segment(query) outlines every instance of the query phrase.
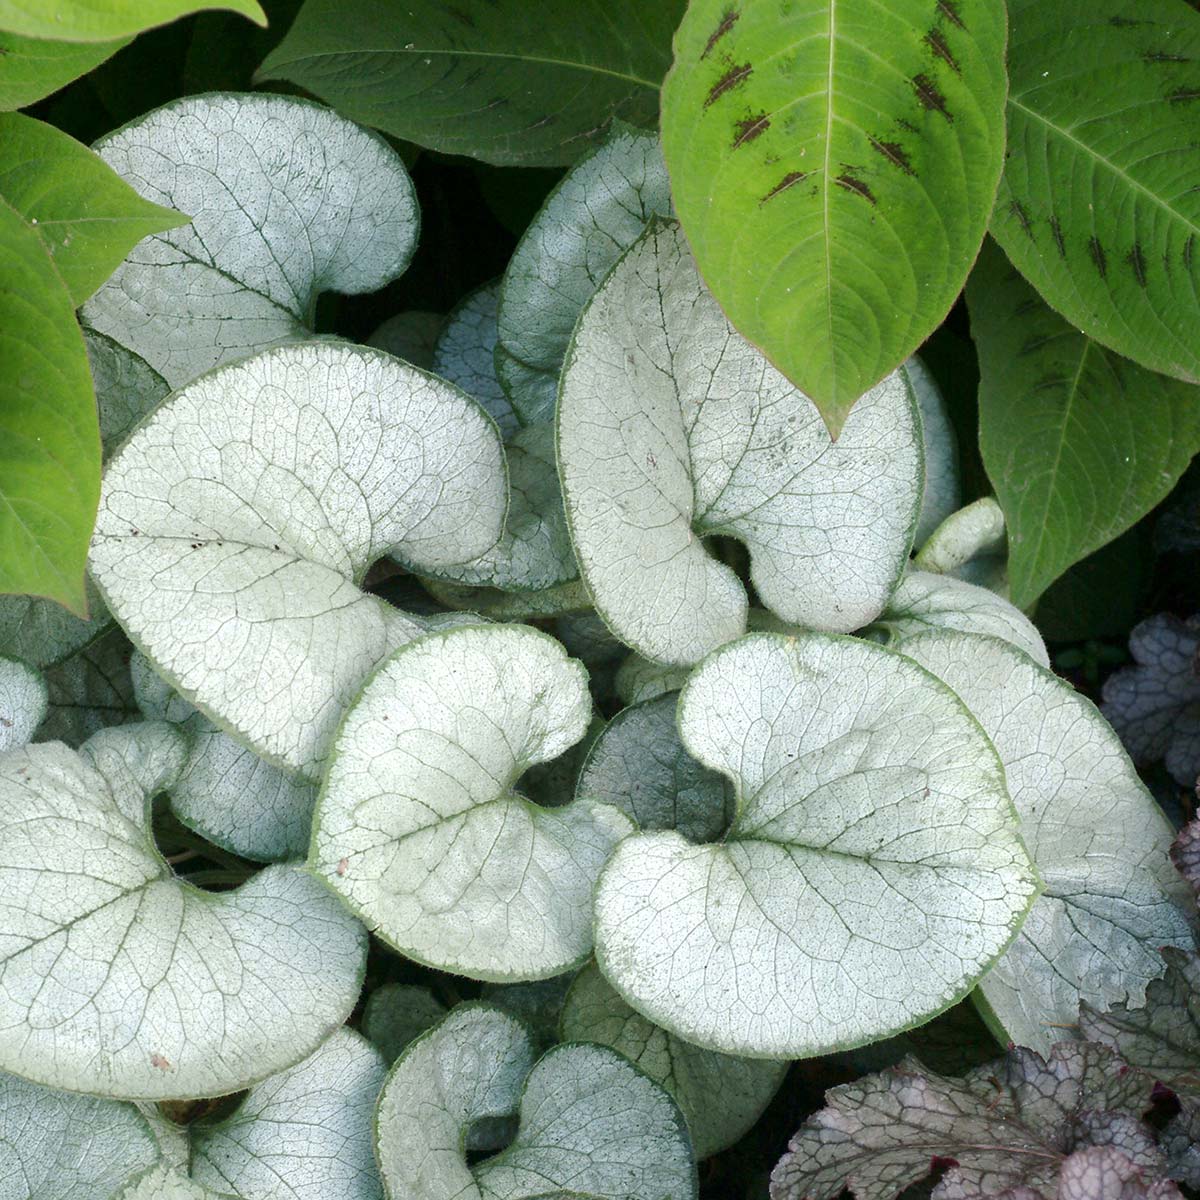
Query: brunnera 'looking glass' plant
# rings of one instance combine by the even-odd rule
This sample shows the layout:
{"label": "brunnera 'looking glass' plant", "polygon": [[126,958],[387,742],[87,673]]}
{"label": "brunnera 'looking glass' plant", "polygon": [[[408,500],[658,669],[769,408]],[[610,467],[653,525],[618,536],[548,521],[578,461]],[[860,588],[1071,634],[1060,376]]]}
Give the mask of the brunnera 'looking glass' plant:
{"label": "brunnera 'looking glass' plant", "polygon": [[[215,93],[173,101],[100,140],[97,153],[145,199],[191,218],[143,240],[82,308],[108,461],[89,561],[92,621],[59,618],[32,596],[0,606],[0,1131],[33,1113],[40,1137],[0,1137],[0,1182],[21,1176],[26,1196],[396,1198],[695,1197],[697,1159],[726,1148],[757,1121],[793,1060],[849,1049],[913,1028],[970,994],[1000,1034],[1044,1053],[1081,1006],[1138,1005],[1163,967],[1154,948],[1192,944],[1188,896],[1165,864],[1171,832],[1102,716],[1053,674],[1038,628],[1004,597],[1003,519],[993,503],[963,507],[955,434],[933,375],[914,357],[866,392],[833,441],[817,407],[732,326],[707,288],[677,221],[657,134],[617,123],[550,193],[500,278],[465,295],[444,322],[395,322],[365,346],[317,333],[318,294],[375,291],[407,269],[421,224],[412,180],[391,145],[318,104],[281,96]],[[369,932],[383,955],[486,986],[436,994],[409,983],[373,987],[360,1024],[386,1058],[346,1025],[362,993]],[[178,1124],[160,1104],[242,1093],[240,1100]],[[229,865],[221,880],[187,875],[190,854]]]}

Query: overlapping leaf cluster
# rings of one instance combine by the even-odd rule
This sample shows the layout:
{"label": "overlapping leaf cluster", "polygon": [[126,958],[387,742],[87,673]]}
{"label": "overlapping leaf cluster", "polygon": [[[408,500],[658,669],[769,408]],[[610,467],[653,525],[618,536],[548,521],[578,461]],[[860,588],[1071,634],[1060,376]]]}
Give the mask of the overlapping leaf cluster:
{"label": "overlapping leaf cluster", "polygon": [[[958,509],[957,462],[937,387],[914,359],[869,390],[832,440],[816,406],[731,325],[705,284],[677,223],[657,136],[622,124],[569,172],[529,227],[502,280],[464,297],[437,334],[426,369],[383,349],[425,323],[394,324],[365,346],[313,333],[317,294],[375,290],[407,267],[420,221],[404,162],[385,141],[315,103],[280,96],[216,93],[172,102],[100,141],[95,153],[146,201],[192,217],[140,240],[81,309],[110,449],[90,553],[91,621],[67,619],[33,596],[7,600],[0,621],[0,1175],[33,1196],[680,1197],[696,1194],[696,1159],[728,1146],[756,1121],[793,1060],[860,1046],[920,1025],[972,992],[998,1031],[1025,1046],[1004,1086],[1018,1108],[1038,1098],[1124,1155],[1071,1158],[1081,1177],[1143,1170],[1157,1152],[1138,1141],[1141,1092],[1089,1081],[1104,1068],[1046,1052],[1080,1007],[1140,1006],[1162,969],[1156,946],[1191,947],[1190,905],[1166,861],[1172,832],[1102,716],[1051,672],[1037,628],[983,579],[996,513]],[[462,988],[373,987],[355,1032],[370,933],[388,956],[462,980]],[[973,1079],[944,1102],[968,1124],[988,1085]],[[1002,1168],[990,1161],[959,1166],[981,1188]],[[244,1092],[237,1104],[179,1105]]]}

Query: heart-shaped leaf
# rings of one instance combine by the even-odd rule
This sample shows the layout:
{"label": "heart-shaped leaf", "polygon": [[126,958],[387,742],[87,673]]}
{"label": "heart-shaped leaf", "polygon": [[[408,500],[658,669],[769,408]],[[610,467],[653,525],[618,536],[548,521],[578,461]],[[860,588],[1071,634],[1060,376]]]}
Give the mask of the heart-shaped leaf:
{"label": "heart-shaped leaf", "polygon": [[633,827],[617,810],[585,801],[544,809],[513,789],[528,766],[556,758],[583,736],[591,713],[585,673],[551,638],[525,626],[477,626],[429,636],[402,649],[377,671],[349,711],[338,733],[314,823],[311,865],[379,937],[417,961],[484,980],[552,977],[585,960],[591,949],[592,892],[597,875],[616,842]]}
{"label": "heart-shaped leaf", "polygon": [[1115,1002],[1141,1003],[1147,983],[1162,972],[1159,945],[1191,945],[1185,890],[1166,859],[1173,832],[1110,728],[1093,705],[1061,680],[1003,641],[957,632],[923,634],[906,642],[902,651],[951,686],[982,725],[1000,756],[1024,837],[1046,886],[1014,944],[979,985],[984,999],[1012,1041],[1044,1051],[1059,1038],[1062,1027],[1075,1023],[1081,999],[1101,1008]]}
{"label": "heart-shaped leaf", "polygon": [[637,1012],[688,1041],[725,1053],[778,1058],[819,1054],[872,1041],[923,1022],[960,999],[1013,939],[1037,891],[1036,875],[1021,843],[996,753],[955,694],[905,658],[867,642],[819,634],[752,634],[717,650],[694,671],[679,700],[679,733],[692,756],[734,781],[737,815],[720,843],[695,845],[675,832],[635,834],[619,845],[601,875],[596,898],[596,956],[602,971]]}
{"label": "heart-shaped leaf", "polygon": [[981,255],[966,290],[980,366],[979,420],[981,456],[1007,520],[1011,592],[1014,603],[1027,607],[1070,566],[1124,532],[1168,494],[1200,447],[1200,388],[1158,375],[1112,353],[1044,303],[991,241]]}
{"label": "heart-shaped leaf", "polygon": [[815,407],[734,330],[702,283],[678,225],[657,223],[621,259],[582,314],[564,370],[558,411],[559,465],[575,553],[598,612],[619,638],[649,658],[685,665],[746,630],[746,593],[733,571],[708,553],[702,539],[717,534],[741,539],[749,548],[752,580],[763,603],[786,622],[847,632],[870,622],[883,608],[907,560],[922,495],[920,421],[904,375],[896,373],[865,397],[838,442],[832,443]]}
{"label": "heart-shaped leaf", "polygon": [[119,1187],[157,1162],[159,1149],[146,1119],[131,1104],[45,1088],[12,1075],[0,1074],[0,1183],[7,1200],[109,1200]]}
{"label": "heart-shaped leaf", "polygon": [[561,368],[576,321],[604,277],[641,234],[651,217],[671,214],[670,188],[657,135],[618,125],[602,145],[574,167],[550,195],[525,232],[504,274],[499,300],[499,339],[495,351],[496,371],[522,423],[529,424],[553,418]]}
{"label": "heart-shaped leaf", "polygon": [[375,665],[424,626],[358,587],[370,563],[390,551],[433,570],[475,557],[494,544],[502,527],[506,491],[501,446],[492,421],[457,389],[385,354],[360,347],[327,343],[281,347],[206,375],[180,391],[146,421],[109,464],[90,563],[109,606],[161,675],[201,711],[272,764],[315,779],[343,709]]}
{"label": "heart-shaped leaf", "polygon": [[684,7],[684,0],[663,0],[648,6],[636,0],[545,0],[533,10],[521,0],[497,0],[486,7],[452,8],[434,0],[307,0],[282,43],[267,56],[258,79],[285,79],[322,98],[347,115],[418,145],[507,165],[546,166],[571,164],[616,116],[648,125],[657,119],[659,85],[669,63],[670,38]]}
{"label": "heart-shaped leaf", "polygon": [[882,635],[884,643],[902,651],[907,640],[926,632],[945,629],[996,637],[1018,648],[1043,667],[1050,666],[1048,651],[1035,625],[1018,609],[993,591],[949,576],[912,570],[907,573],[885,611],[870,631]]}
{"label": "heart-shaped leaf", "polygon": [[1049,7],[1038,0],[1010,0],[1008,129],[1010,148],[990,228],[1012,261],[1070,327],[1150,369],[1200,383],[1200,317],[1194,300],[1200,269],[1196,253],[1200,222],[1200,194],[1189,186],[1200,78],[1200,15],[1174,0],[1067,0]]}
{"label": "heart-shaped leaf", "polygon": [[150,796],[168,787],[184,763],[184,737],[167,725],[155,724],[106,731],[77,753],[55,743],[25,747],[0,757],[0,890],[4,935],[0,940],[0,1067],[45,1085],[131,1098],[197,1097],[227,1094],[296,1062],[348,1016],[358,994],[366,950],[365,933],[310,876],[295,867],[270,867],[234,891],[207,894],[177,879],[155,848],[147,823]]}
{"label": "heart-shaped leaf", "polygon": [[734,325],[813,400],[836,436],[857,399],[903,362],[942,320],[961,289],[987,227],[1003,162],[1006,22],[1003,6],[991,0],[851,0],[798,4],[731,4],[726,0],[693,0],[674,40],[675,62],[663,88],[663,141],[675,203],[703,276]]}
{"label": "heart-shaped leaf", "polygon": [[789,1063],[739,1058],[696,1047],[658,1027],[631,1009],[592,963],[581,972],[569,991],[561,1020],[562,1039],[595,1042],[617,1050],[668,1091],[676,1101],[688,1124],[697,1159],[703,1159],[733,1144],[753,1126],[781,1084]]}
{"label": "heart-shaped leaf", "polygon": [[115,270],[133,246],[143,238],[187,223],[187,215],[145,200],[93,152],[53,126],[18,113],[0,113],[0,196],[22,215],[40,237],[76,307],[88,299]]}
{"label": "heart-shaped leaf", "polygon": [[[614,1051],[598,1045],[570,1044],[554,1047],[535,1063],[533,1043],[523,1023],[489,1006],[460,1005],[439,1025],[412,1043],[390,1073],[380,1097],[376,1120],[376,1149],[389,1200],[519,1200],[568,1192],[602,1200],[690,1200],[697,1194],[696,1172],[684,1120],[667,1092]],[[520,1112],[520,1125],[514,1142],[496,1157],[469,1166],[463,1146],[471,1124]]]}
{"label": "heart-shaped leaf", "polygon": [[82,311],[85,322],[137,353],[175,389],[210,369],[279,341],[310,337],[313,308],[319,291],[372,292],[404,271],[414,250],[419,220],[414,189],[401,159],[385,142],[316,104],[281,96],[217,93],[177,100],[134,121],[96,143],[98,154],[145,198],[193,214],[192,223],[142,241]]}

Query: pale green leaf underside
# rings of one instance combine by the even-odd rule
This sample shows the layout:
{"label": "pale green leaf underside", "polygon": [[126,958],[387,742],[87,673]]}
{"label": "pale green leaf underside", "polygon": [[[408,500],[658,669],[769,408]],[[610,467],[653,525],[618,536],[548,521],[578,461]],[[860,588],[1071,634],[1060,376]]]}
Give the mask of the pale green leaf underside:
{"label": "pale green leaf underside", "polygon": [[298,1200],[381,1200],[383,1191],[374,1160],[372,1118],[386,1068],[378,1052],[359,1035],[345,1028],[336,1031],[302,1062],[252,1087],[233,1115],[210,1125],[202,1122],[192,1127],[191,1179],[209,1189],[248,1198],[279,1196]]}
{"label": "pale green leaf underside", "polygon": [[994,750],[953,692],[900,656],[866,642],[824,635],[753,634],[719,649],[694,672],[680,697],[678,722],[684,744],[695,758],[735,782],[738,813],[721,843],[696,845],[675,833],[640,833],[621,842],[601,876],[596,899],[596,953],[600,968],[632,1006],[655,1023],[698,1045],[733,1054],[778,1058],[807,1056],[862,1044],[922,1022],[961,998],[1014,937],[1038,889]]}
{"label": "pale green leaf underside", "polygon": [[12,658],[0,657],[0,753],[21,747],[30,741],[46,714],[48,701],[47,687],[42,675],[34,668],[23,662]]}
{"label": "pale green leaf underside", "polygon": [[676,206],[702,273],[734,325],[815,402],[836,433],[859,397],[904,361],[942,320],[961,289],[987,227],[1003,162],[1006,24],[1003,5],[991,0],[801,0],[774,0],[733,8],[724,0],[694,0],[675,37],[675,64],[663,87],[663,142]]}
{"label": "pale green leaf underside", "polygon": [[48,1089],[11,1075],[0,1074],[0,1194],[7,1200],[108,1200],[121,1185],[158,1161],[158,1148],[147,1122],[133,1106],[121,1102]]}
{"label": "pale green leaf underside", "polygon": [[[689,1139],[680,1112],[663,1089],[605,1046],[575,1044],[556,1047],[534,1064],[533,1046],[526,1028],[513,1017],[484,1005],[464,1005],[411,1045],[387,1078],[377,1112],[376,1148],[390,1200],[522,1200],[566,1190],[610,1200],[690,1200],[697,1192]],[[471,1123],[520,1112],[520,1125],[514,1142],[500,1154],[469,1168],[462,1145]]]}
{"label": "pale green leaf underside", "polygon": [[496,371],[522,424],[530,424],[553,418],[559,375],[576,320],[602,280],[638,237],[651,217],[671,214],[670,189],[657,135],[618,125],[603,144],[571,169],[531,222],[506,268],[499,297],[499,332],[495,355]]}
{"label": "pale green leaf underside", "polygon": [[538,592],[506,592],[486,587],[470,587],[427,578],[423,583],[431,595],[448,608],[475,613],[494,621],[525,621],[535,618],[551,618],[566,614],[582,612],[591,609],[591,599],[583,583],[579,579]]}
{"label": "pale green leaf underside", "polygon": [[497,317],[501,282],[497,280],[481,286],[466,296],[446,317],[433,351],[432,368],[435,373],[455,384],[478,401],[497,423],[503,436],[508,439],[521,425],[496,374],[495,352],[498,335]]}
{"label": "pale green leaf underside", "polygon": [[737,1058],[696,1047],[658,1027],[631,1009],[593,964],[585,968],[569,991],[561,1022],[561,1034],[565,1041],[589,1041],[609,1046],[625,1056],[674,1097],[687,1121],[697,1159],[705,1158],[733,1144],[755,1123],[777,1090],[788,1068],[789,1063]]}
{"label": "pale green leaf underside", "polygon": [[175,879],[156,850],[146,825],[148,796],[167,787],[183,763],[182,737],[168,726],[159,724],[106,731],[77,754],[56,743],[28,747],[0,757],[0,967],[0,1067],[49,1086],[134,1098],[194,1097],[227,1094],[294,1062],[315,1047],[350,1011],[358,992],[366,947],[363,929],[311,878],[297,868],[270,867],[231,893],[205,893]]}
{"label": "pale green leaf underside", "polygon": [[492,422],[458,390],[376,350],[330,343],[281,347],[210,373],[176,394],[144,423],[109,464],[90,561],[92,573],[118,619],[158,670],[195,706],[266,760],[314,779],[344,708],[371,669],[390,652],[423,630],[422,624],[357,588],[370,563],[390,551],[433,570],[474,557],[496,542],[503,521],[506,488],[500,443]]}
{"label": "pale green leaf underside", "polygon": [[550,166],[570,164],[603,133],[612,117],[653,125],[658,115],[658,87],[669,63],[671,35],[684,9],[683,0],[664,0],[648,5],[638,0],[545,0],[532,8],[523,0],[504,0],[463,10],[424,0],[307,0],[282,43],[265,59],[257,78],[290,80],[355,119],[422,146],[505,165]]}
{"label": "pale green leaf underside", "polygon": [[950,630],[996,637],[1016,647],[1044,668],[1050,665],[1046,647],[1036,627],[1019,609],[991,590],[945,575],[909,570],[880,619],[872,627],[892,649],[902,650],[909,639],[929,631]]}
{"label": "pale green leaf underside", "polygon": [[902,369],[913,391],[921,417],[924,458],[924,490],[919,518],[914,537],[914,545],[920,547],[935,529],[958,508],[961,502],[961,487],[958,442],[947,404],[932,374],[915,354],[903,364]]}
{"label": "pale green leaf underside", "polygon": [[1102,1009],[1115,1002],[1141,1003],[1147,982],[1162,973],[1161,944],[1191,945],[1185,890],[1165,854],[1173,837],[1171,828],[1131,764],[1116,735],[1094,706],[1062,681],[1003,642],[955,632],[924,635],[906,642],[902,651],[952,686],[981,724],[1000,755],[1026,843],[1045,885],[1016,941],[980,985],[986,1001],[1014,1041],[1045,1052],[1077,1018],[1081,999]]}
{"label": "pale green leaf underside", "polygon": [[220,8],[240,13],[263,25],[267,18],[255,0],[143,0],[131,5],[127,0],[56,0],[50,5],[41,0],[0,0],[0,27],[26,36],[59,39],[71,42],[92,42],[133,35],[203,9]]}
{"label": "pale green leaf underside", "polygon": [[0,31],[0,111],[25,108],[90,71],[126,45],[129,39],[87,44],[23,37],[17,34]]}
{"label": "pale green leaf underside", "polygon": [[355,293],[375,290],[402,272],[413,254],[419,221],[415,192],[401,159],[384,142],[319,105],[280,96],[218,93],[175,100],[100,140],[95,149],[143,197],[191,214],[192,223],[139,242],[109,281],[82,310],[85,322],[138,354],[175,389],[212,368],[280,341],[308,338],[316,296],[322,290]]}
{"label": "pale green leaf underside", "polygon": [[979,418],[981,456],[1007,521],[1011,589],[1014,602],[1027,607],[1072,564],[1116,538],[1168,494],[1200,446],[1200,388],[1153,373],[1111,352],[1041,301],[993,243],[986,244],[966,289],[972,329],[980,363]]}
{"label": "pale green leaf underside", "polygon": [[1200,192],[1195,191],[1192,167],[1200,76],[1200,17],[1185,3],[1146,4],[1137,0],[1067,0],[1049,7],[1038,0],[1012,0],[1008,121],[1009,152],[991,230],[1015,265],[1073,328],[1150,369],[1193,382],[1200,382],[1200,321],[1195,298],[1200,279]]}
{"label": "pale green leaf underside", "polygon": [[591,896],[596,876],[615,843],[633,827],[627,818],[612,808],[585,802],[545,809],[513,790],[525,768],[557,758],[584,735],[591,713],[584,669],[547,636],[524,626],[476,626],[430,636],[401,650],[375,674],[346,716],[335,743],[315,822],[310,864],[380,937],[410,957],[445,970],[485,979],[527,979],[553,976],[582,961],[591,950]]}
{"label": "pale green leaf underside", "polygon": [[836,443],[831,442],[817,409],[732,328],[702,283],[679,226],[657,222],[620,260],[580,318],[564,370],[558,413],[559,463],[569,524],[582,573],[601,615],[620,639],[650,659],[687,665],[746,630],[746,595],[734,572],[707,552],[701,539],[715,533],[743,540],[750,552],[752,582],[763,602],[785,621],[811,628],[853,631],[881,612],[907,559],[921,497],[922,453],[916,404],[902,374],[894,374],[864,397]]}
{"label": "pale green leaf underside", "polygon": [[255,755],[176,694],[153,670],[143,654],[137,653],[132,662],[132,683],[139,707],[147,719],[168,721],[180,725],[188,736],[188,754],[183,770],[168,792],[172,809],[182,822],[216,844],[252,860],[269,862],[303,857],[307,852],[317,785],[291,777]]}
{"label": "pale green leaf underside", "polygon": [[677,697],[671,693],[621,710],[606,727],[593,746],[580,773],[576,791],[577,798],[620,808],[644,830],[675,829],[693,842],[713,841],[720,837],[733,817],[734,791],[726,779],[703,766],[686,751],[677,732],[675,717]]}

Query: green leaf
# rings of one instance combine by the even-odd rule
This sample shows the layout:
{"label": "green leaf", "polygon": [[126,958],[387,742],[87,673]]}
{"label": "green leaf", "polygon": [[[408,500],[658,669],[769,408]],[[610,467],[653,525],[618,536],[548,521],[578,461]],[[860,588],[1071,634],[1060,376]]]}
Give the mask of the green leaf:
{"label": "green leaf", "polygon": [[1017,606],[1027,607],[1072,564],[1117,537],[1169,493],[1200,445],[1200,388],[1150,372],[1110,351],[1045,304],[992,243],[986,245],[966,290],[980,365],[980,450],[1007,522],[1011,598]]}
{"label": "green leaf", "polygon": [[0,878],[4,936],[0,943],[0,1067],[45,1085],[129,1098],[172,1098],[225,1095],[288,1066],[312,1051],[350,1012],[358,995],[366,951],[365,932],[308,873],[295,866],[269,867],[233,892],[205,893],[177,879],[155,847],[148,824],[151,796],[169,786],[184,762],[184,737],[164,723],[105,730],[76,753],[57,743],[29,746],[0,757]]}
{"label": "green leaf", "polygon": [[24,108],[49,95],[73,80],[87,73],[128,44],[130,38],[92,44],[63,42],[22,36],[0,31],[0,111]]}
{"label": "green leaf", "polygon": [[37,232],[0,196],[0,375],[0,582],[0,593],[34,594],[56,600],[80,617],[85,617],[84,568],[100,490],[100,437],[87,357],[70,296]]}
{"label": "green leaf", "polygon": [[366,344],[402,359],[422,369],[432,369],[434,349],[446,319],[442,314],[417,310],[410,310],[398,314],[384,321],[367,340]]}
{"label": "green leaf", "polygon": [[1016,267],[1076,330],[1146,367],[1190,382],[1200,382],[1200,311],[1195,300],[1200,278],[1200,192],[1191,186],[1200,80],[1200,14],[1177,0],[1067,0],[1050,5],[1040,0],[1010,0],[1009,151],[991,229]]}
{"label": "green leaf", "polygon": [[1045,885],[1014,943],[979,984],[984,1000],[1012,1041],[1045,1052],[1076,1019],[1081,999],[1098,1006],[1142,1002],[1148,982],[1161,973],[1160,945],[1191,945],[1188,894],[1166,858],[1173,830],[1138,775],[1107,720],[1072,687],[1011,646],[994,638],[956,632],[923,633],[905,643],[901,651],[950,686],[978,721],[1000,757],[1023,837]]}
{"label": "green leaf", "polygon": [[558,408],[558,461],[572,542],[595,607],[617,637],[648,658],[683,666],[746,630],[748,600],[740,578],[704,545],[713,535],[737,538],[750,550],[750,578],[762,602],[783,620],[808,627],[849,632],[873,620],[884,607],[907,561],[923,489],[920,423],[910,387],[899,371],[871,391],[836,444],[831,439],[815,407],[735,331],[701,281],[679,225],[656,220],[622,257],[580,316],[562,374]]}
{"label": "green leaf", "polygon": [[524,0],[506,0],[457,8],[432,0],[308,0],[283,41],[264,61],[257,78],[288,80],[327,101],[346,116],[422,146],[504,165],[547,166],[573,163],[614,116],[648,126],[657,119],[660,83],[669,63],[670,37],[684,9],[683,0],[547,0],[532,7]]}
{"label": "green leaf", "polygon": [[334,746],[314,822],[310,865],[384,941],[418,962],[486,981],[548,978],[580,964],[591,952],[592,894],[596,878],[616,842],[634,828],[628,818],[609,806],[583,801],[545,809],[515,790],[519,778],[529,766],[555,759],[584,737],[591,711],[585,672],[552,638],[525,626],[477,626],[429,636],[403,648],[376,672],[345,716]]}
{"label": "green leaf", "polygon": [[737,815],[720,842],[696,845],[675,832],[636,833],[619,844],[601,875],[596,894],[596,959],[605,976],[642,1016],[695,1044],[730,1054],[772,1058],[810,1056],[873,1041],[927,1020],[959,1000],[1011,942],[1037,893],[1037,877],[1022,845],[997,754],[959,699],[942,684],[898,654],[858,639],[812,634],[751,634],[714,652],[694,671],[679,699],[678,727],[685,747],[698,761],[734,781]]}
{"label": "green leaf", "polygon": [[256,0],[110,0],[28,0],[0,0],[0,29],[32,37],[75,42],[97,42],[134,35],[152,27],[173,21],[182,16],[206,9],[220,8],[240,13],[261,25],[266,25],[266,16]]}
{"label": "green leaf", "polygon": [[143,199],[105,163],[94,152],[52,126],[18,113],[0,113],[0,195],[35,228],[77,307],[85,302],[114,272],[131,248],[144,237],[188,223],[188,216]]}
{"label": "green leaf", "polygon": [[93,639],[68,657],[43,669],[49,693],[49,711],[37,734],[38,741],[60,740],[75,748],[102,729],[140,720],[130,673],[131,645],[121,629],[105,613],[107,624]]}
{"label": "green leaf", "polygon": [[377,350],[329,342],[285,345],[211,372],[179,390],[144,422],[110,462],[89,566],[111,609],[163,678],[215,723],[282,770],[315,780],[344,709],[375,665],[400,645],[425,631],[425,624],[359,589],[369,565],[390,550],[430,570],[475,557],[496,542],[503,523],[506,487],[500,441],[492,421],[457,388]]}
{"label": "green leaf", "polygon": [[687,1122],[697,1158],[704,1159],[733,1144],[752,1127],[778,1089],[788,1068],[788,1062],[739,1058],[696,1047],[658,1027],[631,1008],[610,985],[593,963],[582,970],[568,993],[561,1020],[561,1033],[564,1041],[586,1041],[611,1046],[666,1089],[676,1101]]}
{"label": "green leaf", "polygon": [[175,389],[203,372],[281,341],[310,338],[317,295],[326,289],[350,295],[377,290],[405,270],[415,247],[420,219],[414,188],[401,159],[383,140],[313,103],[280,96],[216,93],[177,100],[143,116],[96,142],[98,154],[145,198],[195,214],[188,225],[142,240],[82,311],[83,321],[139,355]]}
{"label": "green leaf", "polygon": [[[381,1094],[376,1119],[376,1151],[390,1200],[518,1200],[577,1192],[594,1200],[694,1200],[698,1188],[692,1150],[683,1118],[667,1092],[613,1050],[590,1043],[555,1046],[534,1064],[534,1045],[523,1023],[489,1005],[459,1005],[442,1023],[413,1042],[390,1072]],[[520,1125],[514,1141],[498,1156],[468,1165],[465,1147],[468,1129],[477,1122],[520,1112]]]}
{"label": "green leaf", "polygon": [[815,402],[834,436],[858,398],[904,361],[944,318],[967,277],[992,211],[1004,150],[1005,8],[994,0],[810,0],[736,5],[724,0],[694,0],[675,38],[675,64],[663,88],[663,142],[675,204],[703,276],[736,328]]}

